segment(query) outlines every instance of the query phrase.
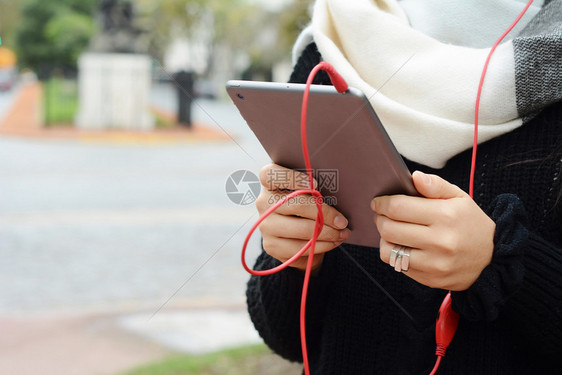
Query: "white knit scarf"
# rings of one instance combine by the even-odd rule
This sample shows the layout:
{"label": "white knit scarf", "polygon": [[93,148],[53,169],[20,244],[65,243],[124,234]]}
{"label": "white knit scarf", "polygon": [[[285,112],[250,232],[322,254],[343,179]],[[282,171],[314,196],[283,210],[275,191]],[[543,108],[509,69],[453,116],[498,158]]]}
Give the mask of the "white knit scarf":
{"label": "white knit scarf", "polygon": [[[324,60],[332,64],[350,85],[363,91],[370,101],[400,153],[408,159],[436,168],[441,168],[453,156],[471,147],[473,142],[475,100],[481,72],[490,48],[472,48],[442,43],[411,27],[408,18],[396,0],[316,0],[311,27],[302,34],[297,45],[313,38]],[[513,39],[509,39],[498,47],[491,61],[483,90],[480,109],[479,144],[511,131],[522,125],[526,116],[532,115],[532,109],[522,114],[516,93],[516,62]]]}

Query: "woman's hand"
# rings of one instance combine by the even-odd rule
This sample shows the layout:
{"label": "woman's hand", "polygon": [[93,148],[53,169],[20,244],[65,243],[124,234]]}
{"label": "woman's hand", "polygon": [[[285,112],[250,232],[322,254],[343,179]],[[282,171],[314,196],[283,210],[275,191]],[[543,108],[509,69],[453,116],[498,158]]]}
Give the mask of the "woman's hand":
{"label": "woman's hand", "polygon": [[491,262],[494,246],[495,224],[464,191],[435,175],[430,175],[414,171],[413,178],[415,187],[423,197],[413,197],[400,195],[377,197],[371,202],[371,207],[376,213],[374,221],[381,235],[380,248],[380,257],[385,263],[389,263],[391,251],[397,245],[406,246],[412,249],[410,254],[409,269],[405,274],[420,283],[430,287],[459,291],[468,289],[476,280],[487,265]]}
{"label": "woman's hand", "polygon": [[[264,250],[273,257],[283,262],[289,259],[302,248],[312,238],[317,214],[317,209],[314,198],[310,195],[300,195],[287,201],[269,216],[259,225],[259,229],[262,234]],[[264,166],[260,172],[260,181],[263,188],[256,201],[256,206],[260,215],[290,192],[300,189],[308,189],[308,177],[304,173],[288,169],[274,164]],[[334,208],[323,203],[324,225],[316,244],[313,269],[318,270],[325,253],[340,245],[350,234],[349,229],[345,229],[348,223],[347,219]],[[307,258],[308,251],[303,256],[290,265],[303,271],[306,267]]]}

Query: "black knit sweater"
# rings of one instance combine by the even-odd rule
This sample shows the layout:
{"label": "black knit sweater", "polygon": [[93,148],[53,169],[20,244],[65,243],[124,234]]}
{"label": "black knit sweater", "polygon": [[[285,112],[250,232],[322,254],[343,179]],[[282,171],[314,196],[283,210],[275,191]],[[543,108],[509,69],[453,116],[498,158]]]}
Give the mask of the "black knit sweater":
{"label": "black knit sweater", "polygon": [[[453,307],[461,316],[458,329],[437,374],[541,374],[560,373],[562,364],[562,214],[560,199],[562,172],[562,103],[557,103],[543,111],[528,124],[479,146],[474,199],[496,223],[495,246],[492,262],[482,273],[474,285],[466,291],[453,293]],[[428,288],[397,272],[379,259],[378,249],[343,244],[345,251],[335,249],[326,255],[319,275],[311,280],[307,308],[307,336],[312,374],[428,374],[435,361],[435,318],[446,291]],[[299,310],[303,276],[299,271],[289,268],[277,274],[264,277],[251,277],[247,290],[248,308],[252,319],[262,338],[275,352],[292,361],[302,361],[299,334]],[[467,150],[448,161],[444,168],[436,170],[406,160],[410,169],[436,174],[466,190],[468,186],[471,151]],[[322,58],[312,43],[303,53],[291,77],[291,82],[304,82],[312,68]],[[268,269],[280,263],[263,252],[256,262],[255,269]],[[415,320],[410,320],[369,278],[374,278]],[[329,84],[327,75],[321,72],[314,83]],[[362,273],[355,261],[369,274]]]}

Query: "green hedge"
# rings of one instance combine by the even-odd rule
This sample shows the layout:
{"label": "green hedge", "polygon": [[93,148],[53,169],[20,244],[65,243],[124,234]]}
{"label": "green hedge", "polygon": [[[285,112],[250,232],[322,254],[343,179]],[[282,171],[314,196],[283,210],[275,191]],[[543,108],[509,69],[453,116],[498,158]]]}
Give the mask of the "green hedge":
{"label": "green hedge", "polygon": [[48,125],[73,124],[75,115],[78,109],[78,90],[76,80],[72,80],[60,78],[52,78],[43,83],[44,95],[44,105],[45,123]]}

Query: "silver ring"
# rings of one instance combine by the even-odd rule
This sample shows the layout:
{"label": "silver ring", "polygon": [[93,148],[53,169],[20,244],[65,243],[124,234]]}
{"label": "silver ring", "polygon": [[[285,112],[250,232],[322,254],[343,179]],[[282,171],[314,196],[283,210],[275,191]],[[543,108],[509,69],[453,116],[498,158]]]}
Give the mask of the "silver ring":
{"label": "silver ring", "polygon": [[398,252],[402,254],[401,270],[402,272],[406,272],[409,270],[409,266],[411,249],[407,247],[402,247],[402,249]]}
{"label": "silver ring", "polygon": [[395,245],[391,251],[389,262],[390,266],[394,268],[396,272],[407,272],[409,269],[410,260],[411,248],[405,246]]}
{"label": "silver ring", "polygon": [[401,272],[402,270],[402,264],[403,252],[400,248],[396,257],[395,267],[394,268],[396,272]]}
{"label": "silver ring", "polygon": [[396,262],[396,258],[398,254],[399,249],[396,248],[396,247],[391,250],[391,252],[389,262],[389,263],[391,267],[395,267]]}

